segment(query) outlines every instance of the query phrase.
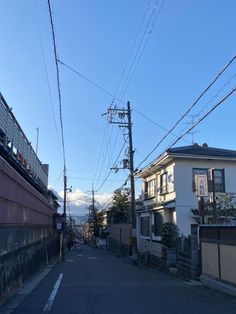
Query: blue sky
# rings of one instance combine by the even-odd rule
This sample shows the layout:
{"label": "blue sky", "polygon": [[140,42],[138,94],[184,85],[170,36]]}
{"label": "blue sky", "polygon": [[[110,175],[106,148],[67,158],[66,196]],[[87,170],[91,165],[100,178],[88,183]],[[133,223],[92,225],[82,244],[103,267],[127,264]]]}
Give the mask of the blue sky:
{"label": "blue sky", "polygon": [[[143,34],[147,43],[123,99],[124,103],[130,100],[133,111],[133,139],[135,151],[135,166],[142,161],[165,134],[165,130],[139,114],[141,113],[168,130],[188,108],[223,67],[236,54],[236,2],[232,0],[182,0],[178,1],[166,0],[154,27],[150,27],[144,32],[149,17],[153,12],[156,1],[140,0],[73,0],[67,1],[51,0],[55,28],[58,56],[65,63],[114,95],[146,9],[146,16],[130,59],[132,61]],[[39,139],[39,159],[50,165],[49,185],[60,192],[63,186],[63,162],[61,148],[58,99],[56,85],[56,71],[53,55],[53,47],[47,1],[31,0],[0,0],[1,9],[0,30],[0,89],[33,146],[36,144],[36,127],[40,128]],[[106,118],[103,114],[111,104],[112,97],[103,92],[65,67],[60,65],[62,104],[68,183],[79,194],[100,186],[117,156],[124,142],[121,130],[116,126],[108,125]],[[197,127],[193,139],[200,144],[206,142],[209,146],[236,149],[235,136],[236,96],[233,95]],[[193,110],[192,114],[203,114],[236,85],[236,61]],[[97,193],[102,197],[111,193],[123,183],[128,174],[126,170],[120,170],[117,174],[113,173]],[[149,158],[149,162],[163,152],[174,141],[174,136],[169,136]],[[177,136],[191,121],[191,117],[187,116],[174,132]],[[176,145],[191,145],[191,134]],[[136,191],[140,193],[140,183],[136,184]],[[161,0],[157,4],[157,12],[162,4]],[[122,103],[114,102],[117,106],[123,107]]]}

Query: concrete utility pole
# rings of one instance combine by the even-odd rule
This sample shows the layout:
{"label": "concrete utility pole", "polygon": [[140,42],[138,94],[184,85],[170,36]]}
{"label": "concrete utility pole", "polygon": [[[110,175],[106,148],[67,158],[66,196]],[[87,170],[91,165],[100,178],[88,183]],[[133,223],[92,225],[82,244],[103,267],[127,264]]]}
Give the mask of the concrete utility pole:
{"label": "concrete utility pole", "polygon": [[213,200],[212,198],[213,215],[213,221],[212,219],[213,224],[216,224],[217,222],[217,217],[218,219],[217,215],[216,200],[216,196],[215,192],[216,194],[215,187],[215,169],[213,169],[215,168],[211,169],[212,183],[212,196]]}
{"label": "concrete utility pole", "polygon": [[135,193],[134,174],[134,167],[133,156],[134,152],[133,149],[132,134],[132,130],[131,113],[130,102],[128,102],[127,105],[128,124],[129,148],[129,162],[130,176],[131,196],[131,213],[132,233],[132,256],[133,256],[137,253],[136,244],[136,220],[135,201]]}
{"label": "concrete utility pole", "polygon": [[[137,250],[136,245],[136,222],[135,199],[135,195],[134,172],[134,164],[133,157],[134,155],[132,137],[132,126],[131,111],[130,102],[127,102],[127,109],[120,109],[116,108],[112,109],[108,109],[108,115],[109,123],[114,124],[118,124],[120,128],[121,127],[124,127],[128,129],[128,133],[129,157],[129,164],[128,169],[130,170],[130,184],[131,194],[130,215],[130,220],[132,227],[132,255],[135,260],[136,258],[136,254]],[[113,121],[113,117],[116,113],[118,116],[118,121]],[[126,166],[122,168],[114,167],[115,170],[128,168],[126,167]],[[125,117],[127,117],[127,120],[125,121]],[[124,160],[123,163],[125,165]]]}
{"label": "concrete utility pole", "polygon": [[66,170],[64,167],[64,196],[63,211],[63,215],[65,219],[65,225],[66,223],[66,198],[67,194],[66,196],[67,188],[67,179],[66,174]]}

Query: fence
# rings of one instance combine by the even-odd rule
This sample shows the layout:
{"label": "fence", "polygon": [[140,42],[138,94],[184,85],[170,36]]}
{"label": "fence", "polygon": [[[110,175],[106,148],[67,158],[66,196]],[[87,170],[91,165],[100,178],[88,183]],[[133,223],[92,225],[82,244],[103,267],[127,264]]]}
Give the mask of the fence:
{"label": "fence", "polygon": [[236,274],[235,270],[236,254],[236,226],[216,225],[208,225],[206,226],[201,226],[200,231],[201,250],[202,262],[202,278],[207,276],[218,281],[232,285],[236,285]]}

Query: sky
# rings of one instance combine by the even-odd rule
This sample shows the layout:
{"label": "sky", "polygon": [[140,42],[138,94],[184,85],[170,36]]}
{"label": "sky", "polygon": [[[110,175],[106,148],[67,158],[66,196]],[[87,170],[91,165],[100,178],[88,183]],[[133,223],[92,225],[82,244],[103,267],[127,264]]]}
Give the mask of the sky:
{"label": "sky", "polygon": [[[105,206],[110,200],[114,190],[122,186],[128,175],[128,170],[112,171],[109,177],[110,168],[115,166],[121,168],[121,160],[127,158],[127,148],[126,137],[119,126],[108,123],[106,112],[109,107],[126,108],[126,103],[130,100],[132,111],[132,124],[135,168],[139,165],[209,84],[236,53],[236,2],[232,0],[164,0],[73,0],[67,1],[51,0],[58,59],[66,65],[59,64],[63,125],[68,186],[72,186],[72,192],[68,192],[71,212],[86,213],[91,200],[91,190],[94,186],[96,199],[101,207]],[[41,162],[49,164],[49,186],[63,196],[63,160],[61,140],[60,115],[52,35],[47,0],[0,0],[1,11],[0,28],[0,90],[32,145],[36,148],[37,128],[39,126],[39,138],[38,155]],[[192,140],[200,145],[206,142],[209,146],[236,150],[235,136],[236,92],[216,109],[194,129],[194,133],[185,135],[175,146],[192,145]],[[221,77],[173,131],[142,165],[143,167],[163,153],[183,131],[191,126],[192,121],[196,122],[236,85],[236,61],[234,61]],[[136,181],[136,197],[141,193],[141,183]]]}

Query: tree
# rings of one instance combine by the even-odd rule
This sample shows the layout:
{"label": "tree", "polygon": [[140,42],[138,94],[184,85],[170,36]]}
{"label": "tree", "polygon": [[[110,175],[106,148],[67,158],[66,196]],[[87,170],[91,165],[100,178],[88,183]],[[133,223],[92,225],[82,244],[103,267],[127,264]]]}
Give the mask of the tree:
{"label": "tree", "polygon": [[[222,223],[226,222],[231,219],[236,217],[236,195],[233,193],[217,193],[216,196],[216,209],[217,223]],[[204,214],[203,212],[204,219],[204,223],[212,223],[213,219],[213,206],[212,202],[208,196],[204,200]],[[196,222],[201,223],[199,209],[191,209],[191,211],[196,220]]]}
{"label": "tree", "polygon": [[119,189],[114,191],[112,206],[109,208],[108,213],[108,222],[109,224],[116,223],[122,223],[127,222],[129,221],[130,203],[129,199],[130,193],[130,189]]}

